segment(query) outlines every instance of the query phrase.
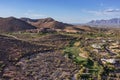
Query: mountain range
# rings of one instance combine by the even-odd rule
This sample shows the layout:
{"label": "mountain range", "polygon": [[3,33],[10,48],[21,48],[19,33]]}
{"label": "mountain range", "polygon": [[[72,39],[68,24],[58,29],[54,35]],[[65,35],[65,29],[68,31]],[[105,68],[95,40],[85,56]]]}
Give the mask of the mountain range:
{"label": "mountain range", "polygon": [[80,26],[70,24],[57,21],[52,18],[37,19],[23,18],[7,17],[9,18],[0,18],[0,32],[11,32],[18,31],[29,30],[40,29],[38,30],[42,29],[46,29],[44,28],[51,29],[57,31],[72,32],[88,31],[92,30],[91,29],[91,27],[89,26],[81,25],[83,26],[79,25]]}
{"label": "mountain range", "polygon": [[93,20],[87,23],[89,25],[96,27],[120,27],[120,18],[111,18],[113,19],[103,20],[105,19],[99,20]]}
{"label": "mountain range", "polygon": [[57,30],[68,32],[75,32],[86,31],[90,31],[94,29],[91,27],[100,27],[105,28],[107,27],[110,28],[108,27],[112,28],[110,27],[115,28],[120,28],[120,18],[115,18],[107,20],[93,20],[83,25],[77,25],[65,23],[57,21],[55,19],[48,17],[50,18],[38,19],[22,18],[18,18],[12,17],[4,18],[0,17],[0,32],[11,32],[18,31],[27,30],[36,29],[47,28]]}

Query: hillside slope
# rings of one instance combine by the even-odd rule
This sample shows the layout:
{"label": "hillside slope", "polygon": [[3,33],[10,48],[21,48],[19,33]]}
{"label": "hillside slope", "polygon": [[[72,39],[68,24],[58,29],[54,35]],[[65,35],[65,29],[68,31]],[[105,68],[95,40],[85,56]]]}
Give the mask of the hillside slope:
{"label": "hillside slope", "polygon": [[9,32],[18,31],[30,29],[35,29],[37,28],[23,21],[13,17],[9,17],[7,18],[0,18],[0,32]]}
{"label": "hillside slope", "polygon": [[73,26],[73,25],[60,22],[55,20],[51,18],[37,19],[21,18],[21,20],[25,21],[31,24],[32,25],[37,27],[38,28],[49,28],[62,29],[68,26]]}
{"label": "hillside slope", "polygon": [[[52,43],[53,45],[57,45],[64,44],[60,46],[62,46],[62,47],[71,40],[71,37],[67,37],[62,35],[54,35],[52,36],[50,35],[37,41],[41,41],[39,43],[39,45],[34,44],[24,41],[19,40],[9,37],[0,35],[0,71],[0,80],[41,80],[50,80],[61,79],[59,80],[66,79],[71,79],[75,73],[75,71],[79,69],[79,67],[73,63],[70,59],[66,59],[63,55],[61,51],[59,50],[56,50],[55,47],[49,46],[49,44],[47,43]],[[61,39],[63,38],[64,42],[65,43],[62,43]],[[45,42],[43,42],[43,39],[44,39]],[[48,45],[44,45],[44,44],[48,44]],[[55,40],[53,38],[54,36]],[[59,47],[57,48],[59,49]],[[67,38],[69,39],[66,39]],[[52,41],[53,40],[55,41]]]}

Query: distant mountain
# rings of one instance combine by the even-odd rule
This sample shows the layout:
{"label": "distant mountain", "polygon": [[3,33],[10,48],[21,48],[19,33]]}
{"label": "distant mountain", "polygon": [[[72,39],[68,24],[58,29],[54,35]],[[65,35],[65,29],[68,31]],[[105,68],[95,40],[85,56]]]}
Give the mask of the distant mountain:
{"label": "distant mountain", "polygon": [[32,25],[37,27],[38,28],[50,28],[59,29],[63,29],[67,26],[73,26],[73,25],[61,22],[57,21],[52,18],[36,19],[25,18],[21,18],[21,20],[25,21],[31,24]]}
{"label": "distant mountain", "polygon": [[18,31],[30,29],[35,29],[37,28],[27,23],[26,22],[16,18],[12,17],[7,17],[9,18],[0,18],[0,32],[7,32]]}
{"label": "distant mountain", "polygon": [[105,20],[93,20],[87,23],[89,25],[100,27],[120,27],[120,18],[111,18],[113,19]]}

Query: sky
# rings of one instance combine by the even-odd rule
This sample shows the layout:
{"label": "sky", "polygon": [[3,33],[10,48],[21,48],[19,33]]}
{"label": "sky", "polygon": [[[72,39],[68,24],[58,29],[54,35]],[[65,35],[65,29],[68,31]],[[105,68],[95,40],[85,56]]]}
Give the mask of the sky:
{"label": "sky", "polygon": [[13,16],[18,18],[23,17],[33,18],[34,19],[51,17],[59,21],[70,23],[85,23],[90,21],[93,20],[107,19],[114,18],[120,18],[120,0],[0,0],[0,17],[8,17]]}

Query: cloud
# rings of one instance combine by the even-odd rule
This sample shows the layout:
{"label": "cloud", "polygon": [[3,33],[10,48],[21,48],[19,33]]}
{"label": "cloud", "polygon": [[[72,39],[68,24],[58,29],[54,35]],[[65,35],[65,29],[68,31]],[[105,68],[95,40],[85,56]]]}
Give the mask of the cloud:
{"label": "cloud", "polygon": [[94,11],[96,10],[92,11],[94,10],[89,10],[87,11],[86,9],[86,12],[94,15],[120,15],[120,9],[116,9],[108,8],[109,9],[99,10]]}
{"label": "cloud", "polygon": [[105,8],[107,9],[103,9],[99,10],[101,9],[97,10],[83,10],[82,12],[87,15],[88,18],[91,19],[95,20],[100,19],[105,19],[116,18],[120,18],[120,9],[118,8],[119,9],[115,8]]}
{"label": "cloud", "polygon": [[88,13],[95,15],[99,15],[104,14],[100,11],[94,11],[90,10],[92,11],[85,11]]}
{"label": "cloud", "polygon": [[120,9],[106,9],[105,12],[120,12]]}

